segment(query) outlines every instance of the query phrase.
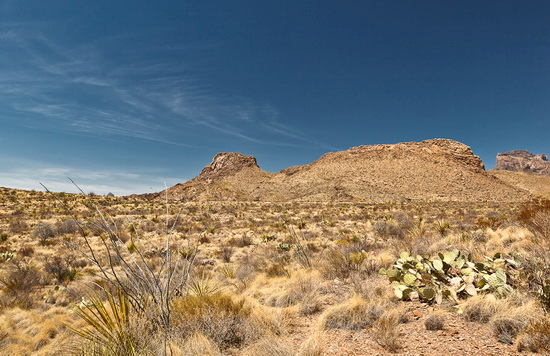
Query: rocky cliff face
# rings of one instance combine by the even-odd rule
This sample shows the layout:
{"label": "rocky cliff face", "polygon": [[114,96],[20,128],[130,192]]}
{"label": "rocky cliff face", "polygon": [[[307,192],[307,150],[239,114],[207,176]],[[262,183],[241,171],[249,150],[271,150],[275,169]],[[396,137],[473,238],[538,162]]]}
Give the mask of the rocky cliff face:
{"label": "rocky cliff face", "polygon": [[497,154],[495,170],[504,170],[539,174],[541,175],[550,176],[550,164],[545,154],[541,154],[535,155],[525,150],[515,150]]}
{"label": "rocky cliff face", "polygon": [[216,154],[211,163],[204,167],[200,174],[192,180],[194,181],[210,181],[219,180],[224,177],[233,175],[239,172],[245,168],[259,168],[255,157],[251,156],[246,156],[240,153],[232,152],[224,152]]}

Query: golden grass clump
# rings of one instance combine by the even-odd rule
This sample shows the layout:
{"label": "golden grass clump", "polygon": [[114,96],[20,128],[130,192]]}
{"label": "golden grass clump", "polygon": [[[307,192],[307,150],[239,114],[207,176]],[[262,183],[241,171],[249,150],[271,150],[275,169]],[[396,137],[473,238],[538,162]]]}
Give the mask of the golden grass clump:
{"label": "golden grass clump", "polygon": [[512,307],[497,314],[490,320],[490,327],[495,337],[501,342],[509,344],[513,343],[517,335],[524,330],[528,326],[530,322],[536,320],[543,312],[535,302],[531,302],[518,307]]}
{"label": "golden grass clump", "polygon": [[298,352],[298,356],[319,356],[323,355],[323,349],[324,351],[323,342],[323,334],[321,330],[316,330],[302,344]]}
{"label": "golden grass clump", "polygon": [[0,348],[2,355],[23,355],[27,354],[40,355],[50,355],[61,349],[67,345],[71,336],[67,330],[65,325],[72,323],[72,319],[63,308],[54,308],[42,313],[37,310],[26,310],[15,308],[3,311],[0,315]]}
{"label": "golden grass clump", "polygon": [[253,295],[271,307],[285,308],[295,306],[301,315],[309,315],[319,311],[321,309],[323,300],[322,295],[325,291],[325,282],[318,271],[314,270],[298,270],[291,274],[289,278],[283,277],[269,278],[264,275],[259,275],[251,285],[247,294]]}
{"label": "golden grass clump", "polygon": [[504,299],[498,299],[490,294],[488,295],[477,295],[470,298],[462,304],[461,309],[465,320],[474,322],[487,323],[496,314],[508,309],[509,307],[508,301]]}
{"label": "golden grass clump", "polygon": [[239,347],[254,341],[270,333],[279,333],[280,329],[273,315],[266,313],[259,312],[257,307],[253,307],[243,298],[236,297],[221,293],[203,295],[190,295],[174,300],[172,308],[173,314],[173,322],[175,333],[181,338],[186,339],[198,333],[203,335],[216,345],[222,349],[231,346]]}
{"label": "golden grass clump", "polygon": [[355,295],[342,303],[332,307],[326,311],[321,318],[321,325],[322,329],[337,329],[360,330],[369,326],[373,326],[378,319],[383,315],[386,310],[387,305],[382,301],[374,300],[368,301],[359,295]]}
{"label": "golden grass clump", "polygon": [[190,337],[186,340],[182,347],[172,346],[171,349],[173,355],[190,356],[217,356],[221,355],[219,348],[214,343],[201,333],[195,333]]}
{"label": "golden grass clump", "polygon": [[445,326],[445,313],[440,311],[432,313],[425,319],[424,324],[425,328],[432,331],[443,330]]}
{"label": "golden grass clump", "polygon": [[517,347],[518,351],[528,351],[542,353],[546,352],[550,354],[550,316],[546,315],[531,320],[528,324],[517,337]]}
{"label": "golden grass clump", "polygon": [[295,354],[290,346],[279,337],[271,335],[262,338],[256,342],[250,345],[244,349],[239,353],[242,356],[294,356]]}
{"label": "golden grass clump", "polygon": [[401,342],[399,326],[403,318],[403,310],[397,309],[393,309],[385,312],[378,320],[375,325],[374,332],[374,337],[377,343],[385,349],[391,352],[395,352],[401,348]]}

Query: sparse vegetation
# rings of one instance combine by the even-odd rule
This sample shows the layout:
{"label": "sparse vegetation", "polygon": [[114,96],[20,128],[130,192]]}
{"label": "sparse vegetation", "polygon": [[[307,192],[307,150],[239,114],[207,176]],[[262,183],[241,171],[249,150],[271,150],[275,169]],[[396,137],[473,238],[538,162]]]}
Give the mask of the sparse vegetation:
{"label": "sparse vegetation", "polygon": [[[4,205],[0,220],[0,348],[14,355],[51,352],[60,348],[84,355],[127,354],[194,355],[319,355],[341,344],[351,346],[355,334],[365,338],[361,346],[373,353],[411,351],[408,330],[429,333],[429,338],[454,332],[455,324],[465,324],[460,332],[470,343],[468,333],[479,334],[502,350],[527,350],[545,354],[548,342],[547,281],[548,271],[546,203],[539,201],[524,205],[458,203],[334,204],[307,202],[279,203],[245,202],[184,202],[142,197],[109,197],[2,190],[0,200]],[[75,337],[66,324],[81,334],[73,344]],[[425,293],[427,288],[434,288],[433,298]],[[21,319],[33,320],[33,329]]]}

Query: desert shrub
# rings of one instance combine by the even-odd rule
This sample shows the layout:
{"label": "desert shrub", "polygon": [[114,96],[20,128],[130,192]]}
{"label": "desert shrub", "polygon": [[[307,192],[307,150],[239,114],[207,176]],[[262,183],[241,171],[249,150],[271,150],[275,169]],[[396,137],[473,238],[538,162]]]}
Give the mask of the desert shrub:
{"label": "desert shrub", "polygon": [[4,274],[0,275],[0,284],[5,294],[10,300],[7,304],[15,304],[22,308],[28,308],[32,306],[33,302],[31,294],[34,290],[41,286],[42,282],[42,277],[40,272],[35,266],[19,263],[13,263]]}
{"label": "desert shrub", "polygon": [[550,200],[545,199],[541,199],[523,205],[518,214],[517,221],[523,226],[532,232],[537,237],[537,242],[543,245],[546,245],[550,243]]}
{"label": "desert shrub", "polygon": [[400,316],[400,310],[392,310],[384,313],[378,320],[375,326],[374,335],[375,341],[385,349],[391,352],[395,352],[401,348],[401,341],[399,327],[401,317]]}
{"label": "desert shrub", "polygon": [[354,242],[343,240],[337,243],[336,246],[332,247],[325,251],[319,267],[323,274],[329,279],[339,278],[342,279],[348,278],[352,273],[361,271],[367,274],[371,274],[381,268],[374,262],[378,260],[370,251],[377,248],[376,244],[360,240]]}
{"label": "desert shrub", "polygon": [[253,244],[253,240],[252,237],[247,235],[248,234],[243,234],[242,236],[238,237],[233,237],[227,241],[228,245],[230,246],[242,248]]}
{"label": "desert shrub", "polygon": [[19,234],[23,233],[27,231],[29,227],[27,223],[24,220],[18,219],[11,221],[8,226],[9,231],[14,234]]}
{"label": "desert shrub", "polygon": [[57,232],[61,235],[67,234],[76,233],[80,231],[80,228],[76,220],[72,219],[66,219],[64,220],[58,221],[56,224]]}
{"label": "desert shrub", "polygon": [[505,223],[508,217],[505,215],[497,211],[492,211],[483,216],[478,218],[475,225],[477,229],[482,229],[491,228],[492,230],[496,230]]}
{"label": "desert shrub", "polygon": [[342,303],[332,307],[325,312],[321,318],[321,324],[324,329],[337,329],[360,330],[369,326],[373,326],[386,310],[386,306],[383,304],[375,300],[367,301],[359,295],[356,295]]}
{"label": "desert shrub", "polygon": [[443,314],[444,313],[437,312],[429,315],[426,319],[424,323],[425,328],[428,330],[433,330],[431,331],[439,330],[443,330],[443,329],[445,325],[445,318]]}
{"label": "desert shrub", "polygon": [[501,342],[509,344],[512,344],[519,333],[526,328],[530,321],[536,320],[541,311],[533,303],[529,303],[519,307],[513,307],[507,310],[505,310],[495,315],[490,321],[490,327],[495,337]]}
{"label": "desert shrub", "polygon": [[462,306],[462,310],[465,320],[474,322],[487,323],[496,314],[509,308],[507,301],[503,299],[498,299],[489,294],[490,295],[479,295],[469,298]]}
{"label": "desert shrub", "polygon": [[223,261],[223,262],[228,263],[231,261],[231,258],[234,252],[234,248],[230,246],[222,246],[220,249],[219,254],[221,257]]}
{"label": "desert shrub", "polygon": [[517,338],[517,345],[518,351],[528,351],[540,353],[544,353],[545,352],[550,353],[550,316],[546,315],[547,316],[542,316],[530,321]]}
{"label": "desert shrub", "polygon": [[28,257],[33,255],[34,253],[35,252],[33,247],[29,245],[25,245],[21,247],[18,252],[21,256]]}
{"label": "desert shrub", "polygon": [[270,336],[266,336],[241,351],[240,355],[245,356],[290,356],[294,355],[291,346],[286,343],[278,337]]}
{"label": "desert shrub", "polygon": [[373,230],[376,236],[383,238],[393,237],[399,239],[403,239],[406,234],[406,230],[402,228],[397,224],[383,220],[378,220],[373,225]]}
{"label": "desert shrub", "polygon": [[49,238],[51,238],[55,236],[55,232],[51,224],[42,222],[37,224],[34,228],[32,233],[32,237],[37,238],[39,239],[41,244],[45,244]]}
{"label": "desert shrub", "polygon": [[200,333],[217,345],[224,348],[230,346],[240,346],[248,342],[256,340],[264,334],[260,324],[255,322],[253,316],[254,310],[246,304],[244,299],[240,299],[221,293],[205,295],[190,295],[176,299],[173,303],[173,308],[174,328],[177,334],[184,338],[191,337],[193,334]]}
{"label": "desert shrub", "polygon": [[523,276],[523,280],[529,281],[529,287],[535,291],[544,307],[550,311],[550,200],[541,199],[524,205],[520,210],[518,217],[518,222],[533,234],[531,241],[534,246],[529,256],[523,256],[523,266],[522,270]]}
{"label": "desert shrub", "polygon": [[44,265],[44,269],[47,273],[51,275],[60,283],[67,279],[74,279],[76,276],[76,269],[71,268],[70,260],[73,258],[68,258],[57,256],[52,256]]}
{"label": "desert shrub", "polygon": [[283,276],[290,277],[290,273],[288,269],[288,263],[282,262],[277,262],[279,263],[274,263],[269,266],[268,267],[265,272],[268,277],[279,277]]}
{"label": "desert shrub", "polygon": [[7,233],[0,233],[0,243],[6,242],[8,240],[9,236]]}

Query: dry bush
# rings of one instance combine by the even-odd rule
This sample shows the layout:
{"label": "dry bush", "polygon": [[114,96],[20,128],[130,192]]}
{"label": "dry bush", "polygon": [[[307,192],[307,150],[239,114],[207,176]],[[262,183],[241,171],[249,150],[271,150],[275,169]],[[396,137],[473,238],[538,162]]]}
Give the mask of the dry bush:
{"label": "dry bush", "polygon": [[35,251],[33,247],[29,245],[25,245],[21,247],[18,252],[21,256],[26,257],[32,256],[33,255]]}
{"label": "dry bush", "polygon": [[29,227],[25,220],[19,219],[17,219],[10,222],[8,227],[10,232],[14,234],[20,234],[25,233],[28,229]]}
{"label": "dry bush", "polygon": [[201,333],[215,344],[221,348],[232,346],[240,346],[258,339],[266,334],[270,328],[266,327],[271,321],[263,319],[266,315],[254,315],[257,311],[246,303],[245,299],[233,297],[222,293],[207,295],[190,295],[174,300],[172,309],[174,330],[179,335],[185,339],[197,333]]}
{"label": "dry bush", "polygon": [[479,295],[469,298],[461,307],[465,320],[474,322],[487,323],[496,314],[510,308],[506,299],[498,299],[490,294],[488,295]]}
{"label": "dry bush", "polygon": [[385,349],[391,352],[395,352],[401,348],[399,325],[403,317],[402,318],[403,310],[395,309],[390,311],[386,311],[378,320],[375,326],[374,333],[374,337],[377,343]]}
{"label": "dry bush", "polygon": [[445,317],[443,312],[437,312],[430,314],[425,320],[424,325],[427,330],[435,331],[439,330],[443,330],[445,325]]}
{"label": "dry bush", "polygon": [[231,262],[231,257],[233,256],[234,252],[234,248],[231,246],[222,246],[219,251],[219,254],[222,259],[223,263],[227,263]]}
{"label": "dry bush", "polygon": [[23,308],[29,308],[32,304],[32,299],[30,294],[42,284],[42,276],[39,270],[35,266],[21,263],[13,262],[8,268],[0,277],[0,285],[8,298],[12,298],[12,302]]}
{"label": "dry bush", "polygon": [[[387,255],[378,251],[380,246],[373,242],[369,242],[360,240],[354,241],[339,241],[336,246],[329,248],[322,257],[319,267],[320,270],[327,279],[335,279],[333,278],[345,279],[355,272],[359,272],[370,275],[378,272],[381,267],[386,265],[386,259]],[[390,264],[394,261],[392,256]]]}
{"label": "dry bush", "polygon": [[47,240],[55,236],[55,231],[51,224],[49,223],[39,222],[34,228],[32,234],[31,234],[33,238],[37,238],[39,239],[41,244],[46,244]]}
{"label": "dry bush", "polygon": [[324,281],[321,277],[318,271],[306,270],[299,270],[289,276],[290,278],[281,277],[268,280],[264,278],[258,278],[250,288],[249,294],[254,294],[268,305],[274,307],[284,308],[294,306],[296,307],[301,315],[309,315],[321,310],[322,300],[321,294],[324,293]]}
{"label": "dry bush", "polygon": [[256,342],[242,350],[239,354],[242,356],[292,356],[296,354],[292,350],[291,346],[284,342],[281,338],[270,335],[262,338]]}
{"label": "dry bush", "polygon": [[381,238],[389,238],[391,237],[399,239],[403,239],[406,235],[407,229],[403,228],[396,223],[383,220],[379,220],[374,223],[372,227],[375,235]]}
{"label": "dry bush", "polygon": [[76,233],[80,231],[79,223],[73,219],[64,219],[66,220],[61,220],[56,222],[56,227],[58,234],[62,235]]}
{"label": "dry bush", "polygon": [[529,256],[525,256],[522,270],[524,279],[529,281],[530,287],[539,297],[544,308],[550,311],[550,200],[540,200],[531,202],[523,206],[518,215],[518,222],[534,234],[531,239],[532,248]]}
{"label": "dry bush", "polygon": [[387,306],[381,301],[374,300],[366,301],[361,295],[354,295],[354,296],[342,303],[332,307],[323,314],[320,321],[322,329],[337,329],[360,330],[369,326],[373,326],[380,317],[384,314]]}
{"label": "dry bush", "polygon": [[195,333],[185,341],[181,348],[176,349],[175,347],[172,347],[172,355],[191,356],[217,356],[221,355],[219,348],[210,340],[207,337],[200,333]]}
{"label": "dry bush", "polygon": [[50,258],[44,265],[44,271],[53,276],[57,281],[57,282],[61,283],[70,276],[71,272],[70,266],[70,262],[65,258],[58,256],[54,256]]}
{"label": "dry bush", "polygon": [[517,337],[517,347],[518,351],[528,351],[540,353],[546,352],[550,355],[550,316],[546,315],[530,321],[529,323]]}
{"label": "dry bush", "polygon": [[253,244],[253,240],[252,237],[245,234],[241,236],[236,238],[234,237],[228,240],[227,242],[229,246],[237,247],[242,248]]}
{"label": "dry bush", "polygon": [[323,347],[323,335],[321,330],[317,330],[309,337],[303,342],[298,352],[298,356],[322,356],[324,348]]}
{"label": "dry bush", "polygon": [[495,337],[501,342],[509,344],[512,344],[517,335],[526,328],[529,323],[537,318],[542,312],[536,305],[536,304],[532,302],[519,307],[513,307],[497,314],[490,320],[490,327]]}

